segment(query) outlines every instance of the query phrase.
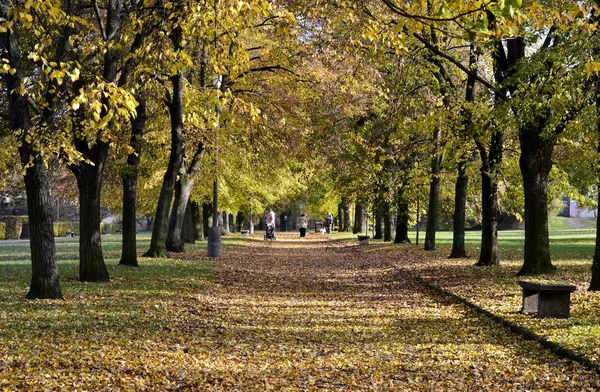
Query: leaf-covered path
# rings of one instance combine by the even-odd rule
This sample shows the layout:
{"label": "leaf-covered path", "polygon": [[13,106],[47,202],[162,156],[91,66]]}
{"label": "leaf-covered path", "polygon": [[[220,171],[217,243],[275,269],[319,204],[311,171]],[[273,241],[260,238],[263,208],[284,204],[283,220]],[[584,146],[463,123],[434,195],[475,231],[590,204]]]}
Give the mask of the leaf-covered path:
{"label": "leaf-covered path", "polygon": [[205,259],[205,249],[200,245],[171,260],[142,259],[139,269],[124,268],[113,258],[109,264],[112,281],[95,285],[77,282],[77,263],[65,264],[62,279],[67,291],[66,301],[29,301],[24,298],[28,265],[16,263],[4,263],[0,283],[0,390],[172,391],[325,391],[329,390],[376,391],[474,391],[541,390],[579,391],[600,389],[599,376],[574,363],[557,358],[535,344],[520,338],[475,313],[428,290],[411,276],[415,265],[438,255],[424,252],[412,246],[380,248],[332,241],[314,234],[302,241],[294,234],[281,233],[276,243],[229,237],[226,242],[242,244],[214,263]]}
{"label": "leaf-covered path", "polygon": [[560,359],[457,304],[440,297],[395,267],[411,252],[386,252],[385,256],[358,246],[326,241],[295,241],[288,237],[286,241],[268,242],[250,241],[234,255],[225,258],[217,278],[218,286],[207,294],[206,303],[212,303],[218,332],[212,336],[214,345],[210,355],[211,369],[207,370],[205,382],[219,389],[239,388],[245,390],[288,389],[299,390],[594,390],[600,387],[599,376],[568,361]]}

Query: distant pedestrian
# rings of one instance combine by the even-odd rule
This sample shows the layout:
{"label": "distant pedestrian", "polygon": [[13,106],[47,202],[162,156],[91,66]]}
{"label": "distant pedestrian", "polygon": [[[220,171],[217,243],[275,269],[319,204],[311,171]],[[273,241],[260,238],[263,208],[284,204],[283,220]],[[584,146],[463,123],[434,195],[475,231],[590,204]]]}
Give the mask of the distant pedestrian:
{"label": "distant pedestrian", "polygon": [[306,214],[301,214],[299,218],[298,217],[297,225],[299,229],[300,233],[300,237],[305,237],[308,224],[308,220],[305,215]]}
{"label": "distant pedestrian", "polygon": [[331,213],[329,212],[327,212],[326,221],[325,219],[326,229],[326,233],[329,234],[332,232],[333,228],[333,217]]}

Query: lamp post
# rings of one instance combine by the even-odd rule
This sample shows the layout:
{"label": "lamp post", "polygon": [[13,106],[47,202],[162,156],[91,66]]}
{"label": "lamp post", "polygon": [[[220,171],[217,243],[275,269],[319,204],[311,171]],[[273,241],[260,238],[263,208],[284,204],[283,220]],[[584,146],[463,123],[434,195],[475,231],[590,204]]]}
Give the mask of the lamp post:
{"label": "lamp post", "polygon": [[249,228],[249,233],[251,236],[254,232],[254,227],[252,217],[252,196],[251,196],[248,198],[250,203],[250,210],[249,225],[248,230]]}
{"label": "lamp post", "polygon": [[[207,256],[215,258],[222,257],[222,247],[221,230],[218,225],[218,169],[219,171],[218,162],[218,126],[214,128],[215,152],[215,176],[213,184],[213,224],[208,233]],[[219,120],[221,112],[220,103],[217,105],[216,112],[217,120]],[[216,98],[220,99],[218,94]]]}

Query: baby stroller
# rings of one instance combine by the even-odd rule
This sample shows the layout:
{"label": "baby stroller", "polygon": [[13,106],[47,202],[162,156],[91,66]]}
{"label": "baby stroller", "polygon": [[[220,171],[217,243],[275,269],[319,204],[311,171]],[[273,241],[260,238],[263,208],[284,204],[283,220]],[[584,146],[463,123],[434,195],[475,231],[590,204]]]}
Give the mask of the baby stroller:
{"label": "baby stroller", "polygon": [[274,211],[270,210],[266,217],[266,229],[264,237],[265,240],[276,240],[275,229],[275,216]]}
{"label": "baby stroller", "polygon": [[275,227],[274,223],[267,223],[266,226],[266,232],[265,230],[264,240],[276,240]]}

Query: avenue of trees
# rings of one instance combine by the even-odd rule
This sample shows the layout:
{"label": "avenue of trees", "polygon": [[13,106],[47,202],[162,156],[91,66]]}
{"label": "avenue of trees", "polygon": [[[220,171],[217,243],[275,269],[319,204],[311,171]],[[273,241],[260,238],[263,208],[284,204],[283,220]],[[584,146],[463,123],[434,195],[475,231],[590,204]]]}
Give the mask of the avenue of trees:
{"label": "avenue of trees", "polygon": [[[582,197],[598,193],[600,150],[600,41],[597,35],[600,4],[595,1],[563,1],[547,2],[512,0],[421,1],[185,0],[0,0],[0,37],[3,85],[0,137],[7,148],[0,153],[1,186],[21,187],[27,196],[31,247],[32,277],[28,298],[62,298],[55,252],[49,172],[71,172],[80,210],[80,281],[95,282],[110,280],[101,247],[100,206],[123,211],[123,265],[137,266],[135,218],[141,214],[153,215],[152,240],[144,257],[168,257],[168,252],[182,252],[208,225],[214,182],[219,188],[218,219],[228,231],[232,214],[241,222],[271,206],[290,217],[292,206],[303,206],[303,212],[319,214],[335,210],[340,231],[363,232],[370,216],[378,239],[408,243],[408,229],[417,222],[417,216],[426,216],[425,250],[436,248],[435,231],[451,224],[455,236],[450,257],[467,257],[464,233],[467,226],[480,225],[482,234],[477,266],[500,264],[497,235],[500,214],[510,214],[522,219],[525,229],[524,259],[520,275],[554,271],[549,252],[548,205],[561,194]],[[591,291],[600,289],[600,250],[598,246],[592,265]]]}

